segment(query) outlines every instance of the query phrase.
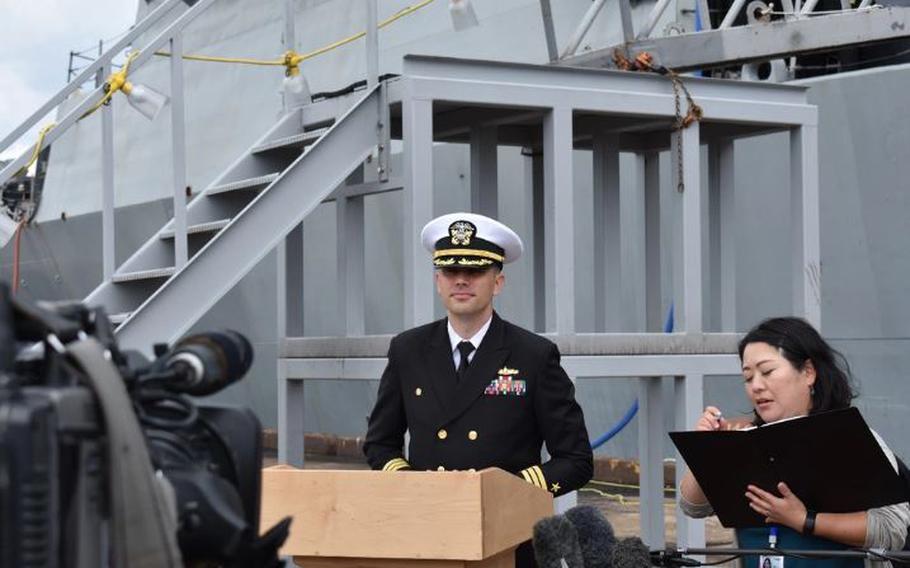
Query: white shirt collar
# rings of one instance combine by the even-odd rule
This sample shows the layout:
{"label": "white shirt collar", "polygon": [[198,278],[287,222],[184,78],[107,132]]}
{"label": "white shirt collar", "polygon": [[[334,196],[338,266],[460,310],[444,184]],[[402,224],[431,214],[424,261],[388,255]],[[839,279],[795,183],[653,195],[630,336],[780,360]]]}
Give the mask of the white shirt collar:
{"label": "white shirt collar", "polygon": [[[472,337],[467,339],[469,341],[474,345],[475,350],[478,349],[492,322],[492,313],[490,317],[486,322]],[[454,329],[450,321],[447,318],[447,328],[451,346],[452,352],[456,350],[459,343],[464,340]]]}

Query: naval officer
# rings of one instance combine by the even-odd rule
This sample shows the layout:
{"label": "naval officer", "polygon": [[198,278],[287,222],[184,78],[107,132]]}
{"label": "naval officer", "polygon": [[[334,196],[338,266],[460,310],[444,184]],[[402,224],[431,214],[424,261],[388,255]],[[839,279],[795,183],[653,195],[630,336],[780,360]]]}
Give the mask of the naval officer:
{"label": "naval officer", "polygon": [[[433,257],[436,288],[448,317],[401,333],[392,339],[375,406],[370,416],[364,451],[373,470],[463,470],[499,467],[556,496],[581,488],[592,476],[593,468],[592,452],[581,408],[575,400],[573,384],[560,364],[560,355],[554,343],[500,318],[493,308],[493,298],[502,291],[505,281],[502,266],[519,258],[523,246],[517,234],[500,222],[478,214],[456,213],[438,217],[425,226],[420,239]],[[541,464],[541,450],[544,443],[551,458]],[[404,432],[411,433],[407,456],[404,452]]]}

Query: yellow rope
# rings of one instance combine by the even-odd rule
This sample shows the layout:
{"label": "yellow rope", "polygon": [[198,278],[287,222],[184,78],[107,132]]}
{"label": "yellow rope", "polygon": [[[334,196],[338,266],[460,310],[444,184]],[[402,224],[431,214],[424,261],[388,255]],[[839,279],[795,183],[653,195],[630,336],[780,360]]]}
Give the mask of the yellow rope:
{"label": "yellow rope", "polygon": [[81,120],[98,110],[100,107],[109,102],[116,92],[122,90],[128,90],[130,86],[126,79],[132,62],[138,55],[139,51],[134,51],[127,55],[126,61],[120,70],[111,74],[108,78],[105,84],[106,93],[95,105],[84,113],[80,118]]}
{"label": "yellow rope", "polygon": [[[206,62],[233,63],[266,66],[285,66],[289,76],[299,73],[298,67],[301,62],[318,56],[358,40],[366,35],[365,31],[342,39],[323,47],[307,53],[299,54],[293,51],[288,51],[280,60],[261,60],[249,58],[239,58],[197,55],[184,55],[183,59]],[[90,115],[109,102],[116,92],[122,90],[128,92],[131,86],[126,80],[130,65],[139,52],[135,51],[129,54],[123,67],[118,71],[110,75],[105,85],[107,90],[104,96],[91,108],[81,116],[80,120]],[[382,29],[398,20],[419,10],[433,2],[435,0],[423,0],[415,5],[406,7],[389,17],[379,22],[377,28]],[[25,170],[33,164],[37,157],[46,134],[54,125],[52,124],[43,129],[30,161],[20,172]],[[171,57],[171,52],[159,51],[155,55]]]}
{"label": "yellow rope", "polygon": [[609,493],[590,487],[584,487],[579,489],[580,492],[590,492],[615,501],[622,505],[637,505],[641,502],[637,500],[626,499],[623,495]]}
{"label": "yellow rope", "polygon": [[[260,60],[248,58],[237,58],[213,56],[193,55],[184,55],[183,59],[188,60],[225,63],[235,63],[266,66],[273,66],[284,65],[283,60]],[[157,51],[155,55],[171,57],[171,53],[164,51]]]}
{"label": "yellow rope", "polygon": [[[626,489],[630,489],[639,490],[641,485],[624,484],[613,482],[607,482],[595,480],[590,480],[588,484],[593,484],[619,488]],[[675,493],[675,488],[671,487],[664,487],[663,490],[665,492]]]}
{"label": "yellow rope", "polygon": [[14,177],[17,177],[25,174],[30,167],[36,162],[42,148],[43,142],[48,132],[56,126],[56,123],[51,123],[43,127],[39,132],[39,136],[29,160],[24,166],[17,171]]}
{"label": "yellow rope", "polygon": [[[296,69],[300,63],[351,43],[366,36],[367,32],[363,31],[339,40],[310,52],[299,54],[293,51],[287,51],[282,59],[266,60],[247,58],[195,55],[184,55],[183,58],[187,60],[222,63],[231,63],[266,66],[286,66],[289,75],[296,74]],[[435,1],[436,0],[423,0],[415,5],[406,7],[378,23],[377,28],[382,29],[398,20],[415,12]],[[156,55],[170,57],[172,53],[165,51],[157,51]]]}

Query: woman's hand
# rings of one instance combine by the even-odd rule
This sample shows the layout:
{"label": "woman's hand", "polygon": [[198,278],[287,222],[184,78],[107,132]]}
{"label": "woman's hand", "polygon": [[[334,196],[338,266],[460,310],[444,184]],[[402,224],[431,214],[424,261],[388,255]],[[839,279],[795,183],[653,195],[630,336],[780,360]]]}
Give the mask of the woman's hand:
{"label": "woman's hand", "polygon": [[695,424],[695,431],[713,431],[725,429],[726,422],[722,417],[721,411],[717,407],[711,406],[707,406],[702,415]]}
{"label": "woman's hand", "polygon": [[746,495],[750,502],[750,507],[765,518],[765,522],[783,525],[801,533],[806,519],[807,509],[803,503],[789,488],[785,483],[780,482],[777,487],[782,497],[777,496],[753,485],[748,485]]}

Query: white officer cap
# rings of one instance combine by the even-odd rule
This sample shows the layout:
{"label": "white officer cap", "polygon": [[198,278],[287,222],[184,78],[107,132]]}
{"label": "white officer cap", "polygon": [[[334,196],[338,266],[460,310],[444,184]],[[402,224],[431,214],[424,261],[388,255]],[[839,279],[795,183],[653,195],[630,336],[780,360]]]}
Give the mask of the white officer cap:
{"label": "white officer cap", "polygon": [[478,214],[461,212],[449,214],[438,217],[425,225],[421,233],[421,240],[424,247],[432,253],[434,266],[440,268],[448,267],[481,268],[513,262],[521,256],[523,247],[520,237],[507,226],[491,218]]}

